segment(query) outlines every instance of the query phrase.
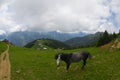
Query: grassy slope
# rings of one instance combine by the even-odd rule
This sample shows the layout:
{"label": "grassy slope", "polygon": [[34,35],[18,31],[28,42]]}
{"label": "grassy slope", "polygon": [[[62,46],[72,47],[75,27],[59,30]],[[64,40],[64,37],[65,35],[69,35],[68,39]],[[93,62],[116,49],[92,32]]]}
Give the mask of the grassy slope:
{"label": "grassy slope", "polygon": [[116,49],[120,49],[120,37],[117,38],[109,43],[102,46],[101,45],[101,49],[106,49],[111,50]]}
{"label": "grassy slope", "polygon": [[7,45],[3,42],[0,41],[0,56],[2,52],[3,53],[7,48]]}
{"label": "grassy slope", "polygon": [[[84,48],[84,50],[86,50],[90,52],[95,56],[95,58],[91,60],[88,60],[88,62],[84,70],[81,70],[80,68],[83,62],[77,63],[72,64],[68,73],[65,70],[65,64],[63,61],[61,64],[60,70],[59,68],[57,71],[56,67],[56,63],[54,59],[54,57],[55,51],[51,50],[41,50],[43,51],[38,50],[30,49],[15,47],[10,47],[10,56],[12,71],[12,79],[10,80],[119,80],[120,78],[120,62],[119,64],[120,60],[120,51],[110,52],[101,50],[97,48]],[[80,49],[75,49],[77,50],[67,50],[64,52],[69,52],[80,51]]]}

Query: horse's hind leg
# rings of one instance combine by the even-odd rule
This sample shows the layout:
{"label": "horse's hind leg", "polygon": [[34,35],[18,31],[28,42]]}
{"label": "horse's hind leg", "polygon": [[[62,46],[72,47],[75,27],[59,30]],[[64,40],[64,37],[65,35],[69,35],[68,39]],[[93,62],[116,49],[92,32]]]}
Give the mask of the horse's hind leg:
{"label": "horse's hind leg", "polygon": [[67,72],[70,66],[70,63],[66,63],[66,68]]}
{"label": "horse's hind leg", "polygon": [[86,64],[86,60],[83,60],[83,64],[81,69],[84,69],[84,67]]}

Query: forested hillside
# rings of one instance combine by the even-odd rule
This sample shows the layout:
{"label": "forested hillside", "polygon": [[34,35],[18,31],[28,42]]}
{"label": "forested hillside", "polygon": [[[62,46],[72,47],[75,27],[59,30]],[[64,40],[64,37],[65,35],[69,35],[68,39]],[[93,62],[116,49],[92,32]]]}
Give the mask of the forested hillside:
{"label": "forested hillside", "polygon": [[70,49],[70,46],[67,45],[62,42],[56,40],[50,39],[36,39],[38,40],[34,40],[34,41],[29,43],[24,46],[28,48],[42,49]]}
{"label": "forested hillside", "polygon": [[98,41],[100,37],[101,37],[103,33],[101,32],[96,32],[98,33],[88,35],[83,37],[79,37],[73,38],[64,42],[69,45],[70,45],[70,46],[75,48],[82,47],[87,47],[95,45]]}

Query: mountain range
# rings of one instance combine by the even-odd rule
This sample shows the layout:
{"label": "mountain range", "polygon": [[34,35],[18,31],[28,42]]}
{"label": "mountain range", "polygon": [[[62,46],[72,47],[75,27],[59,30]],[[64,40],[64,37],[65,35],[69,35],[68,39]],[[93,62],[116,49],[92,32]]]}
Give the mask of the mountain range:
{"label": "mountain range", "polygon": [[10,34],[6,34],[0,35],[0,39],[6,39],[13,43],[14,44],[18,46],[23,46],[32,41],[37,40],[35,39],[47,38],[56,40],[64,42],[67,40],[77,37],[82,37],[88,35],[88,34],[83,32],[75,33],[64,33],[55,31],[49,32],[38,32],[24,31],[17,31],[19,32],[14,32]]}
{"label": "mountain range", "polygon": [[71,49],[81,47],[86,47],[94,45],[98,42],[99,38],[103,33],[99,32],[96,32],[98,33],[88,35],[86,36],[81,37],[77,37],[67,40],[63,42],[57,40],[51,39],[46,39],[48,38],[44,39],[45,38],[41,39],[38,39],[28,43],[28,44],[23,47],[25,47],[29,48],[42,49]]}
{"label": "mountain range", "polygon": [[64,43],[65,43],[70,46],[72,47],[76,47],[74,48],[79,47],[86,47],[94,45],[97,43],[100,37],[103,33],[102,32],[98,32],[94,34],[90,34],[82,37],[76,37],[65,41]]}

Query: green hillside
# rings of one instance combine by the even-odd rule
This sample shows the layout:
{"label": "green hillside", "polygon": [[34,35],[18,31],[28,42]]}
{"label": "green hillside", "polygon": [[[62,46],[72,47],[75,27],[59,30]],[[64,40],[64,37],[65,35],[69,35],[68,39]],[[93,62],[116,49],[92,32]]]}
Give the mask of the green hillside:
{"label": "green hillside", "polygon": [[40,39],[36,40],[27,44],[27,45],[24,46],[27,48],[41,49],[39,50],[43,49],[59,49],[57,48],[62,49],[69,49],[71,48],[67,45],[59,41],[51,39]]}
{"label": "green hillside", "polygon": [[3,42],[0,41],[0,54],[6,50],[7,49],[7,45]]}
{"label": "green hillside", "polygon": [[106,49],[111,50],[120,49],[120,36],[119,36],[113,40],[109,43],[102,46],[101,47],[102,49]]}
{"label": "green hillside", "polygon": [[120,35],[119,37],[112,41],[112,43],[111,47],[113,48],[120,49]]}
{"label": "green hillside", "polygon": [[81,50],[86,50],[90,52],[93,56],[95,56],[93,60],[88,59],[87,64],[84,70],[81,70],[82,62],[77,63],[73,63],[70,68],[68,72],[66,72],[65,68],[65,64],[66,63],[62,62],[60,68],[58,69],[56,69],[56,62],[54,58],[55,52],[54,50],[40,50],[24,48],[14,47],[16,46],[11,46],[10,49],[9,54],[10,52],[11,70],[11,80],[119,80],[120,78],[120,58],[120,50],[116,50],[111,52],[99,49],[100,48],[86,48],[70,50],[64,50],[64,52],[77,52]]}
{"label": "green hillside", "polygon": [[77,37],[70,39],[64,42],[66,43],[66,44],[74,48],[83,47],[87,47],[95,45],[98,41],[101,35],[103,35],[103,33],[101,32],[96,32],[98,33],[88,35],[83,37]]}

